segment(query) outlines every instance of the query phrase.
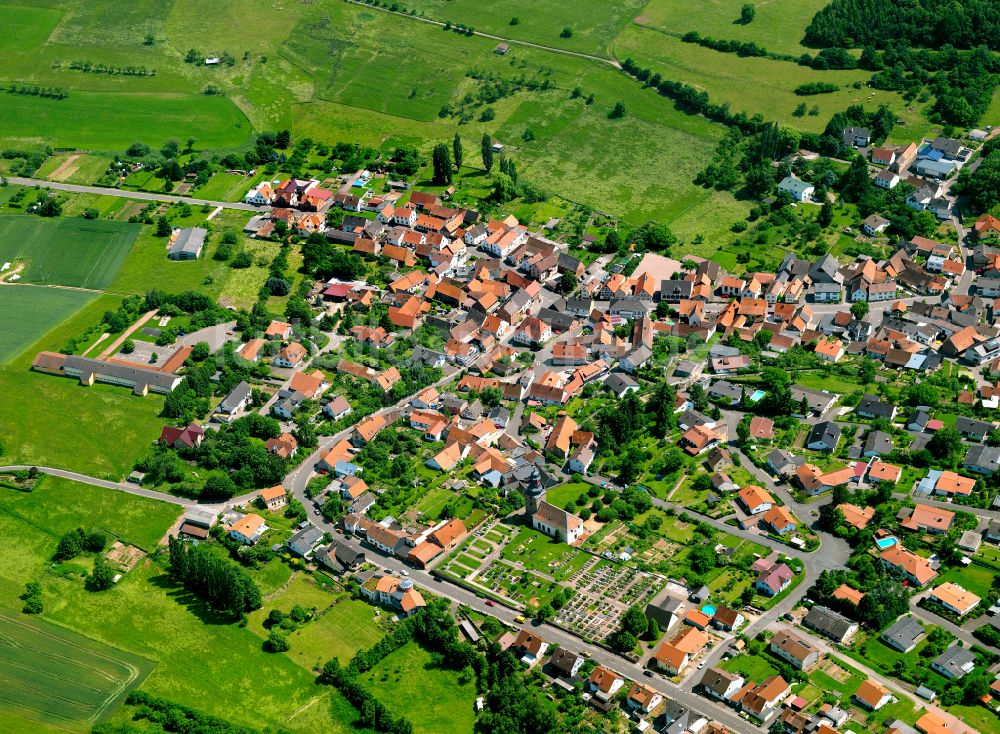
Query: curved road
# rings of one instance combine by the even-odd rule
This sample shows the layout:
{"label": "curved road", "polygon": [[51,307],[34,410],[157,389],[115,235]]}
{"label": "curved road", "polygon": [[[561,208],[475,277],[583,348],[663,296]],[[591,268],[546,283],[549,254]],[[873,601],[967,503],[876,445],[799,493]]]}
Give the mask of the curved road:
{"label": "curved road", "polygon": [[60,183],[30,178],[14,177],[7,177],[7,181],[12,184],[76,193],[85,193],[164,203],[187,203],[193,205],[209,205],[215,207],[253,212],[267,211],[267,207],[260,207],[240,202],[227,202],[215,201],[163,193],[128,191],[107,187]]}
{"label": "curved road", "polygon": [[[137,496],[163,501],[186,508],[202,506],[207,507],[218,507],[221,505],[202,505],[195,500],[188,499],[152,490],[145,489],[135,484],[105,480],[74,472],[55,468],[40,466],[34,466],[39,472],[93,486],[116,490]],[[15,465],[11,466],[0,466],[0,472],[10,472],[32,469],[30,465]]]}

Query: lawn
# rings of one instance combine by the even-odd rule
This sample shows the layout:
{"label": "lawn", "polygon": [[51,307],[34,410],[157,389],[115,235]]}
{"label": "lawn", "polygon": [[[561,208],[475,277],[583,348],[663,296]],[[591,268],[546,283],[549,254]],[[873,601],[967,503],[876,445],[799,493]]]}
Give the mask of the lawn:
{"label": "lawn", "polygon": [[[269,595],[264,607],[249,616],[249,628],[264,639],[268,633],[262,623],[273,608],[287,613],[295,604],[316,612],[316,618],[290,634],[291,650],[287,653],[296,663],[307,670],[317,670],[332,657],[336,657],[345,665],[358,650],[370,647],[384,635],[376,622],[378,610],[370,604],[349,598],[346,594],[332,591],[317,584],[312,576],[296,572],[293,578],[277,592]],[[286,568],[285,563],[277,562]]]}
{"label": "lawn", "polygon": [[224,173],[218,173],[213,175],[206,185],[195,190],[191,193],[198,198],[216,201],[240,201],[245,193],[249,188],[249,179],[243,176]]}
{"label": "lawn", "polygon": [[377,696],[390,711],[409,720],[417,733],[435,734],[445,731],[456,734],[472,733],[475,718],[474,705],[476,690],[472,679],[461,682],[459,672],[436,667],[433,663],[432,655],[413,642],[391,654],[363,676]]}
{"label": "lawn", "polygon": [[68,531],[82,526],[85,530],[99,528],[126,542],[149,551],[154,550],[168,529],[181,513],[179,506],[165,502],[89,485],[53,476],[45,476],[33,492],[24,492],[0,487],[0,513],[28,522],[56,538]]}
{"label": "lawn", "polygon": [[3,452],[0,463],[34,464],[74,470],[103,478],[119,480],[128,473],[136,459],[159,434],[164,422],[158,415],[164,405],[162,396],[139,397],[124,388],[101,384],[85,387],[71,379],[31,372],[29,366],[39,350],[59,351],[69,339],[99,321],[103,312],[117,307],[119,300],[109,296],[100,296],[52,329],[8,364],[0,366],[0,431]]}
{"label": "lawn", "polygon": [[43,334],[72,315],[94,299],[94,294],[79,291],[33,286],[0,286],[0,364],[10,361],[38,339]]}
{"label": "lawn", "polygon": [[[347,664],[359,650],[368,648],[383,637],[383,633],[375,621],[378,611],[371,605],[360,600],[344,599],[338,600],[328,592],[325,592],[328,598],[327,604],[338,603],[322,612],[321,616],[290,636],[292,648],[288,654],[301,666],[310,670],[320,667],[332,657],[338,658],[342,664]],[[284,603],[287,595],[278,598],[278,606],[286,611]]]}
{"label": "lawn", "polygon": [[139,232],[139,225],[120,222],[67,217],[48,219],[26,216],[0,216],[0,261],[20,261],[26,264],[21,276],[26,282],[74,286],[92,289],[103,289],[111,283]]}
{"label": "lawn", "polygon": [[573,502],[578,498],[587,494],[587,491],[593,486],[585,482],[569,482],[550,488],[546,493],[546,501],[556,506],[561,508],[565,507],[567,503]]}
{"label": "lawn", "polygon": [[0,682],[3,705],[15,720],[3,729],[9,732],[20,728],[17,719],[23,719],[24,732],[33,727],[27,721],[56,726],[73,731],[86,729],[111,713],[129,691],[140,684],[154,667],[150,662],[36,619],[0,610],[0,636],[5,642],[0,648]]}
{"label": "lawn", "polygon": [[777,669],[771,664],[766,656],[762,655],[757,656],[746,653],[734,657],[722,663],[720,667],[729,672],[741,674],[748,680],[758,682],[771,675],[777,674]]}
{"label": "lawn", "polygon": [[[332,689],[316,686],[314,676],[287,656],[264,653],[259,635],[220,618],[174,585],[160,566],[147,559],[108,592],[88,592],[81,581],[46,572],[59,537],[54,534],[67,527],[100,525],[127,533],[129,527],[149,527],[147,538],[166,528],[154,529],[152,521],[118,502],[134,503],[132,507],[155,507],[159,504],[109,491],[110,503],[81,495],[79,505],[70,497],[63,512],[45,502],[19,505],[18,516],[0,510],[0,608],[19,611],[22,603],[16,599],[29,579],[42,584],[43,619],[103,644],[155,662],[157,667],[143,685],[144,690],[253,728],[282,728],[295,734],[316,732],[347,732],[356,715]],[[266,671],[266,686],[247,671]],[[37,492],[44,501],[46,490],[44,482]],[[36,499],[30,495],[20,502],[33,503]],[[35,729],[12,729],[25,734]]]}
{"label": "lawn", "polygon": [[196,137],[201,146],[219,148],[238,146],[248,141],[252,132],[249,121],[240,109],[226,97],[195,94],[175,94],[84,91],[73,89],[67,98],[57,100],[34,96],[5,93],[0,108],[0,142],[14,147],[44,141],[53,146],[105,151],[124,150],[138,137],[150,145],[159,146],[171,139],[185,140],[188,136]]}
{"label": "lawn", "polygon": [[960,586],[982,598],[990,596],[992,587],[996,572],[988,568],[973,563],[966,567],[958,567],[950,568],[939,577],[939,583],[949,581]]}

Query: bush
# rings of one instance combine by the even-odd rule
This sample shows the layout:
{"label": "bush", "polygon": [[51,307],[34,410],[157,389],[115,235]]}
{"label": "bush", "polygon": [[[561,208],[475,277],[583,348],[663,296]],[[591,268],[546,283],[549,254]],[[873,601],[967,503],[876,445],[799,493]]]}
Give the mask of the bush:
{"label": "bush", "polygon": [[290,650],[290,644],[286,633],[278,627],[273,627],[270,632],[267,640],[265,643],[265,649],[270,652],[278,653]]}

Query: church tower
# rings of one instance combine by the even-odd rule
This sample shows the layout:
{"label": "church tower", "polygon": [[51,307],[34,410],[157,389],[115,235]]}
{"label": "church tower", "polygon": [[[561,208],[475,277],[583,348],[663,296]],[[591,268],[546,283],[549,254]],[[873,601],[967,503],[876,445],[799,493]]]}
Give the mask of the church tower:
{"label": "church tower", "polygon": [[526,506],[525,514],[529,521],[538,512],[539,504],[545,500],[545,490],[542,484],[541,476],[537,467],[533,467],[532,472],[522,490],[525,496]]}

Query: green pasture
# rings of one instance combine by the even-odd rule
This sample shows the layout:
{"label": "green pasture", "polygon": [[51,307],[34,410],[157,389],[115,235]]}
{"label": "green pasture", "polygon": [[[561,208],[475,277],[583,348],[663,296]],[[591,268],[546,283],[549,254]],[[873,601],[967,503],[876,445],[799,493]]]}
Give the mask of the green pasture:
{"label": "green pasture", "polygon": [[101,295],[51,329],[9,363],[0,367],[0,429],[4,452],[0,459],[4,464],[23,463],[69,469],[117,481],[129,472],[134,461],[158,435],[165,421],[158,415],[164,404],[161,396],[137,397],[127,389],[107,385],[81,386],[74,380],[30,371],[30,364],[39,350],[59,351],[67,341],[98,322],[105,311],[116,308],[121,300]]}
{"label": "green pasture", "polygon": [[414,643],[410,643],[392,653],[361,678],[369,683],[372,691],[390,711],[409,720],[417,734],[434,734],[445,731],[457,734],[467,734],[473,731],[475,716],[474,703],[476,696],[475,684],[471,678],[461,681],[459,672],[441,668],[435,665],[431,654]]}
{"label": "green pasture", "polygon": [[643,9],[635,22],[679,36],[691,31],[698,31],[701,35],[721,39],[755,42],[771,51],[796,55],[816,52],[800,45],[806,27],[817,12],[828,4],[827,0],[775,0],[754,3],[756,14],[754,21],[744,26],[739,20],[744,0],[707,0],[697,3],[691,3],[684,0],[652,0]]}
{"label": "green pasture", "polygon": [[38,724],[78,731],[86,729],[111,713],[129,691],[141,683],[154,667],[150,662],[42,621],[7,611],[0,611],[0,703],[15,720],[6,731],[16,731],[21,718],[25,732]]}
{"label": "green pasture", "polygon": [[[533,3],[526,0],[502,0],[488,4],[479,3],[474,0],[410,0],[405,7],[434,20],[461,23],[487,33],[505,38],[523,40],[542,45],[608,57],[610,43],[643,7],[644,0],[619,0],[612,2],[597,0],[579,0],[571,4],[553,3]],[[563,28],[570,28],[572,33],[568,38],[563,36]],[[518,21],[515,25],[510,23],[515,17]]]}
{"label": "green pasture", "polygon": [[[734,111],[742,111],[749,115],[760,113],[765,117],[807,132],[822,132],[832,114],[852,104],[860,104],[869,109],[876,109],[879,104],[887,104],[905,120],[916,120],[918,115],[906,113],[904,104],[899,94],[870,89],[864,85],[872,74],[863,70],[835,71],[820,71],[791,62],[755,57],[746,58],[683,42],[677,37],[633,25],[621,35],[615,45],[616,54],[621,58],[630,57],[640,65],[662,74],[664,78],[682,82],[706,91],[714,102],[728,102]],[[804,97],[793,94],[793,90],[802,83],[828,82],[840,85],[840,90],[834,93]],[[791,114],[799,104],[803,102],[810,108],[818,104],[821,114],[796,117]],[[859,90],[852,87],[855,82],[863,84]]]}
{"label": "green pasture", "polygon": [[180,516],[182,509],[177,505],[93,486],[53,476],[46,476],[34,491],[28,493],[0,487],[0,512],[33,524],[56,538],[77,527],[102,529],[123,541],[149,551],[155,548],[173,522]]}
{"label": "green pasture", "polygon": [[94,299],[94,294],[74,290],[27,286],[0,286],[0,364],[10,360],[37,340],[40,336]]}
{"label": "green pasture", "polygon": [[101,289],[110,284],[139,232],[139,226],[134,224],[77,218],[58,218],[48,219],[32,216],[1,216],[0,221],[0,261],[22,261],[27,264],[21,275],[22,281]]}
{"label": "green pasture", "polygon": [[251,125],[239,108],[226,97],[191,94],[129,93],[106,91],[86,91],[73,89],[66,99],[53,99],[2,92],[0,108],[0,142],[12,148],[42,142],[55,146],[109,151],[122,150],[138,139],[151,145],[161,145],[171,139],[184,140],[190,136],[197,138],[199,145],[208,148],[222,148],[238,146],[248,141],[252,133]]}

